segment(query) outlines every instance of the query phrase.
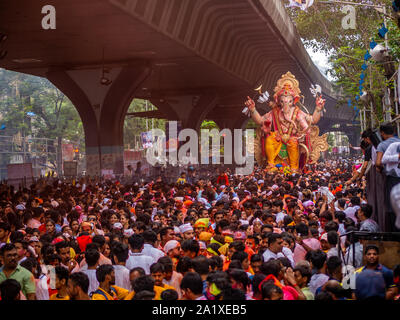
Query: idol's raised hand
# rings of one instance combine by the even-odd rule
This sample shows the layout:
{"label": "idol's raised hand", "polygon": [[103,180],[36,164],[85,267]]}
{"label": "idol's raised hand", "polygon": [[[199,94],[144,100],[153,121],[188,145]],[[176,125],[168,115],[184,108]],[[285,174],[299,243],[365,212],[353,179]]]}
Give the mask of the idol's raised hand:
{"label": "idol's raised hand", "polygon": [[252,111],[255,109],[255,103],[253,99],[252,100],[249,96],[247,98],[249,99],[245,102],[246,108],[247,106],[249,110]]}
{"label": "idol's raised hand", "polygon": [[316,99],[316,103],[317,107],[319,110],[323,110],[325,105],[326,100],[324,98],[323,100],[321,96],[318,96]]}

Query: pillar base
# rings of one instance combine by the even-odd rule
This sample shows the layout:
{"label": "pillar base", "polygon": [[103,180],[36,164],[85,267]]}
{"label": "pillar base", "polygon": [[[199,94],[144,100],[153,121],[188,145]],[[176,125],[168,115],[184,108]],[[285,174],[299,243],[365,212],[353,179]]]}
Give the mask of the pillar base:
{"label": "pillar base", "polygon": [[[91,176],[96,175],[101,176],[101,170],[113,170],[114,175],[119,175],[124,173],[124,161],[123,157],[124,151],[124,146],[103,146],[99,149],[98,147],[90,147],[86,149],[86,162],[87,174]],[[101,162],[100,159],[100,153],[101,155]]]}

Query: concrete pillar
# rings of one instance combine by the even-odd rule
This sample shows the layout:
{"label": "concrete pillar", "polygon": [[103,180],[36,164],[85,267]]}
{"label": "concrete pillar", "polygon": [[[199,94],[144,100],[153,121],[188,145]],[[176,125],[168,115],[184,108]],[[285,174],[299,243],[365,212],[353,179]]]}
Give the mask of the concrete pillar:
{"label": "concrete pillar", "polygon": [[136,61],[123,67],[108,68],[109,72],[105,76],[113,82],[109,86],[101,85],[102,69],[97,68],[81,70],[74,70],[52,69],[46,74],[47,78],[67,96],[75,106],[82,120],[85,133],[87,175],[100,175],[102,169],[111,169],[116,174],[123,174],[123,152],[124,148],[123,133],[123,127],[125,116],[136,91],[151,73],[151,65],[146,61]]}

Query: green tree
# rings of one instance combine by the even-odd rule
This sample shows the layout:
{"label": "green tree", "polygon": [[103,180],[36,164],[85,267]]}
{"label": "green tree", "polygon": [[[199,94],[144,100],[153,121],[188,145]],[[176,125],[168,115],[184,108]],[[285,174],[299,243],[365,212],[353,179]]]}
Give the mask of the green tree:
{"label": "green tree", "polygon": [[[55,153],[47,159],[55,169],[60,167],[60,163],[56,163],[57,157],[61,162],[61,147],[57,148],[58,156],[55,155],[56,149],[52,141],[57,140],[58,146],[61,146],[63,138],[79,144],[82,152],[84,152],[83,127],[78,113],[75,108],[62,92],[55,87],[46,79],[0,69],[0,105],[1,123],[5,125],[7,129],[1,134],[12,135],[20,134],[22,137],[43,138],[51,139],[46,143],[43,141],[39,143],[30,143],[28,147],[27,151],[38,150],[45,153],[50,152]],[[48,146],[47,151],[45,146]]]}
{"label": "green tree", "polygon": [[[359,93],[359,83],[361,71],[361,67],[364,62],[364,57],[372,38],[378,43],[384,42],[378,36],[378,31],[384,20],[383,15],[373,8],[369,8],[356,6],[356,29],[343,30],[342,20],[346,15],[340,11],[344,5],[316,3],[306,11],[292,8],[287,8],[288,12],[296,26],[305,46],[324,53],[329,57],[330,66],[328,66],[327,73],[335,79],[334,86],[340,97],[339,103],[344,104],[350,97],[356,103],[354,99]],[[370,95],[375,115],[375,122],[383,120],[382,107],[382,98],[386,87],[394,84],[388,83],[384,73],[389,73],[388,64],[373,63],[372,58],[369,63],[369,68],[365,73],[366,77],[363,86]],[[398,41],[400,34],[398,27],[389,19],[387,25],[389,30],[388,34],[392,57],[398,60],[400,51]],[[361,2],[387,5],[387,12],[391,12],[391,0],[370,0]],[[359,100],[358,107],[362,107],[363,103]]]}
{"label": "green tree", "polygon": [[329,145],[329,146],[333,147],[335,144],[335,137],[334,133],[331,132],[328,134],[327,141]]}
{"label": "green tree", "polygon": [[201,125],[200,129],[209,129],[207,130],[218,129],[219,131],[219,127],[218,126],[214,121],[210,120],[204,120]]}
{"label": "green tree", "polygon": [[[126,116],[124,123],[124,142],[125,148],[130,149],[141,148],[141,133],[151,130],[152,128],[157,129],[165,130],[166,119],[149,119],[130,116]],[[157,110],[157,108],[149,102],[145,100],[139,99],[134,99],[131,104],[128,110],[128,113],[150,111]]]}

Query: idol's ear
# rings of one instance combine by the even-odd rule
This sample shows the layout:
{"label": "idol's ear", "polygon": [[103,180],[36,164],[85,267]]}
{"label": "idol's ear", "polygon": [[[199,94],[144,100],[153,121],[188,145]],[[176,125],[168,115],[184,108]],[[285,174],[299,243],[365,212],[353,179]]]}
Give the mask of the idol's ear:
{"label": "idol's ear", "polygon": [[297,96],[294,100],[294,104],[297,104],[299,101],[299,97]]}

